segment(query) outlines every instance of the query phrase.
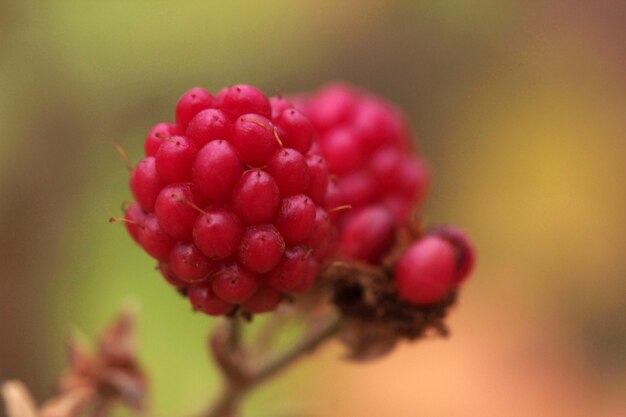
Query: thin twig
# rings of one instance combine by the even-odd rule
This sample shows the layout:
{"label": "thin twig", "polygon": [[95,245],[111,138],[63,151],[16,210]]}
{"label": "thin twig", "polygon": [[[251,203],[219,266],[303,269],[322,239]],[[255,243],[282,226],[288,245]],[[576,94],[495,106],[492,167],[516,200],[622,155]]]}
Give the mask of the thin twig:
{"label": "thin twig", "polygon": [[[253,388],[271,378],[291,365],[304,355],[309,353],[337,334],[341,326],[339,319],[334,318],[325,326],[307,336],[292,348],[255,369],[249,369],[244,357],[240,356],[226,360],[224,356],[229,356],[225,347],[227,339],[224,334],[212,337],[212,348],[218,364],[222,370],[225,378],[225,389],[214,405],[200,417],[234,417],[238,406],[243,396]],[[231,333],[234,326],[228,326]]]}

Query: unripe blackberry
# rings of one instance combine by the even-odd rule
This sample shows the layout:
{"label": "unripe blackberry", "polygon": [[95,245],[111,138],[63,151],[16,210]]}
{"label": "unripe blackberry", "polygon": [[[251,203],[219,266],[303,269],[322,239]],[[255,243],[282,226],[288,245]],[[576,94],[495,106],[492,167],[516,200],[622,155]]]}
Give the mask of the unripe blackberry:
{"label": "unripe blackberry", "polygon": [[159,268],[168,283],[185,290],[195,310],[214,315],[226,314],[239,306],[252,314],[273,310],[287,291],[307,291],[314,283],[320,266],[332,252],[337,234],[323,206],[328,192],[328,170],[325,160],[312,150],[313,129],[305,115],[294,108],[288,100],[281,98],[268,99],[256,87],[237,85],[220,91],[216,98],[200,87],[189,90],[179,100],[176,109],[176,124],[161,123],[153,127],[145,142],[146,157],[134,169],[131,178],[131,190],[137,201],[126,210],[125,221],[128,232],[150,255],[159,261]]}
{"label": "unripe blackberry", "polygon": [[395,280],[399,297],[412,304],[419,305],[431,305],[443,300],[452,289],[455,284],[455,272],[456,260],[453,246],[447,241],[437,236],[426,236],[408,248],[396,265]]}

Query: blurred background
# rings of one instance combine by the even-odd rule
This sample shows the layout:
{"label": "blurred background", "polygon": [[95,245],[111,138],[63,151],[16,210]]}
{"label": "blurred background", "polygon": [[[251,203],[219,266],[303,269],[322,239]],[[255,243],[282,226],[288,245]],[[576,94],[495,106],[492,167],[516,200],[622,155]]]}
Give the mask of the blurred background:
{"label": "blurred background", "polygon": [[584,1],[441,0],[436,2],[408,1],[137,1],[1,0],[0,11],[0,379],[24,379],[40,401],[49,395],[64,360],[64,340],[75,327],[92,336],[128,298],[141,304],[141,353],[152,377],[153,416],[175,416],[199,410],[218,390],[219,379],[206,358],[203,339],[214,320],[189,313],[187,306],[159,278],[152,261],[130,240],[121,226],[107,223],[109,215],[120,215],[120,203],[130,197],[127,172],[110,142],[122,142],[134,162],[140,158],[144,136],[155,121],[172,120],[175,101],[188,88],[199,84],[214,92],[226,85],[243,82],[257,85],[268,93],[307,90],[334,79],[346,80],[394,100],[405,108],[434,171],[434,186],[424,213],[428,224],[453,223],[469,231],[479,247],[479,266],[451,317],[452,338],[404,345],[385,359],[362,366],[340,361],[341,346],[332,347],[255,393],[245,407],[245,416],[539,416],[626,416],[626,61],[626,2],[618,0]]}

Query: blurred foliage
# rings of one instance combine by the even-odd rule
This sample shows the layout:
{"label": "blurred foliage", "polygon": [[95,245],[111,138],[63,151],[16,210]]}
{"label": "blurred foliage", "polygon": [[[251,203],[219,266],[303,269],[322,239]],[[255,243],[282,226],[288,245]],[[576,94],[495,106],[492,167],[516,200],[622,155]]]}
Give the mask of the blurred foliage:
{"label": "blurred foliage", "polygon": [[[517,415],[492,397],[499,380],[504,398],[529,398],[533,415],[550,415],[567,409],[570,415],[616,415],[624,403],[618,392],[626,386],[625,228],[626,194],[623,156],[626,150],[625,5],[619,1],[401,1],[134,1],[6,0],[0,3],[0,243],[4,273],[0,282],[0,329],[8,342],[0,348],[0,378],[19,377],[31,384],[40,399],[48,393],[63,359],[62,338],[74,326],[92,334],[129,298],[141,304],[141,351],[154,380],[153,399],[158,415],[173,415],[198,408],[217,392],[219,379],[206,358],[204,339],[214,320],[189,313],[185,303],[161,282],[152,261],[136,248],[121,226],[105,222],[129,196],[126,171],[110,144],[120,140],[134,161],[140,157],[144,135],[156,121],[172,119],[175,99],[190,86],[201,85],[213,90],[241,81],[258,85],[267,92],[308,90],[332,79],[345,79],[393,99],[406,108],[436,177],[425,215],[427,223],[451,222],[469,230],[478,243],[481,263],[475,280],[468,285],[455,316],[451,341],[404,350],[388,361],[358,369],[337,364],[334,351],[288,375],[255,395],[246,415],[304,410],[330,415],[340,394],[359,401],[344,400],[341,410],[355,410],[356,415],[376,415],[378,398],[368,380],[403,393],[402,380],[424,394],[419,406],[425,415]],[[462,385],[456,384],[461,411],[444,405],[452,394],[427,366],[470,378]],[[534,355],[523,356],[536,378],[526,376],[514,354],[518,341]],[[572,410],[534,392],[535,384],[572,402]],[[397,415],[419,415],[405,406],[414,396],[398,397]]]}

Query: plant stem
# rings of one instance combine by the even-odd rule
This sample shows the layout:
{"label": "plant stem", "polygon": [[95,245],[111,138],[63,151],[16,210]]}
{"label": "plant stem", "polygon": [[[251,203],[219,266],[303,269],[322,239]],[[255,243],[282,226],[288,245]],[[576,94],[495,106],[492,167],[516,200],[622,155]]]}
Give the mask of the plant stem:
{"label": "plant stem", "polygon": [[[292,348],[262,364],[256,369],[249,370],[241,360],[224,360],[224,349],[220,348],[219,339],[214,338],[212,344],[216,361],[221,368],[225,378],[225,387],[217,402],[201,417],[234,417],[239,404],[244,395],[252,389],[284,370],[304,355],[314,350],[337,334],[342,324],[337,318],[333,318],[326,326],[322,327],[314,333],[306,335],[303,339]],[[230,332],[237,329],[232,323],[229,327]],[[233,366],[238,367],[234,372]],[[226,340],[232,340],[231,336]]]}

